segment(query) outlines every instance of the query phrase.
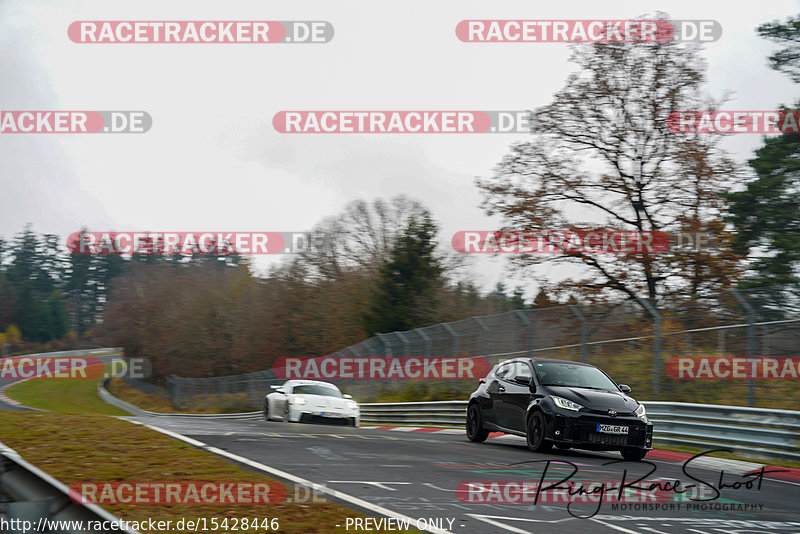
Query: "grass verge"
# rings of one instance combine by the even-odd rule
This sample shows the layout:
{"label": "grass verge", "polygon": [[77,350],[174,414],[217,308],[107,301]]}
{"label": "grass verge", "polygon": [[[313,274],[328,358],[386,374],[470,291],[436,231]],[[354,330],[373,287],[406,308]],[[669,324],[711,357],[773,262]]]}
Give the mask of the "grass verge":
{"label": "grass verge", "polygon": [[96,394],[97,380],[93,379],[60,379],[48,378],[46,379],[33,379],[13,385],[6,391],[6,395],[26,406],[55,412],[80,414],[89,413],[117,416],[130,415],[125,412],[101,400]]}

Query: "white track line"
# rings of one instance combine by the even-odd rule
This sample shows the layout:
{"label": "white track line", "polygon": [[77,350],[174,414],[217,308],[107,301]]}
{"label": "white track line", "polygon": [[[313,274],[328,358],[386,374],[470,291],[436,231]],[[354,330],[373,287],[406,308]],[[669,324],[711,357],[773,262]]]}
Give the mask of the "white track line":
{"label": "white track line", "polygon": [[[140,424],[156,431],[210,452],[228,458],[278,477],[329,495],[334,498],[350,503],[361,508],[383,516],[395,518],[404,522],[408,521],[416,525],[416,519],[393,511],[339,491],[331,489],[289,473],[246,458],[208,445],[183,435],[158,427],[135,421],[130,421],[136,424]],[[451,531],[432,527],[422,529],[433,534],[451,534]]]}

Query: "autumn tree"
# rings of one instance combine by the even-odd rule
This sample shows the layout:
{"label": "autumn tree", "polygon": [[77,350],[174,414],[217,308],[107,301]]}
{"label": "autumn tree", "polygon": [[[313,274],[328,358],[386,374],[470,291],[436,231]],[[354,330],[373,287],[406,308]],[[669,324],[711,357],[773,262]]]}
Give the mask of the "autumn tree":
{"label": "autumn tree", "polygon": [[563,273],[575,273],[551,288],[564,296],[571,292],[588,301],[643,297],[659,300],[688,293],[695,297],[706,297],[735,283],[739,261],[731,252],[721,212],[725,206],[720,194],[738,180],[734,165],[709,136],[675,134],[668,129],[667,120],[672,111],[700,109],[711,104],[700,95],[706,65],[696,45],[669,42],[658,43],[573,44],[571,59],[580,68],[570,75],[551,103],[534,110],[530,139],[513,145],[490,178],[476,180],[483,195],[485,213],[502,215],[505,229],[519,231],[608,229],[622,231],[679,233],[693,231],[714,233],[718,249],[687,253],[674,248],[659,254],[592,254],[580,251],[568,254],[522,254],[511,257],[512,265],[526,271],[543,264],[574,265]]}

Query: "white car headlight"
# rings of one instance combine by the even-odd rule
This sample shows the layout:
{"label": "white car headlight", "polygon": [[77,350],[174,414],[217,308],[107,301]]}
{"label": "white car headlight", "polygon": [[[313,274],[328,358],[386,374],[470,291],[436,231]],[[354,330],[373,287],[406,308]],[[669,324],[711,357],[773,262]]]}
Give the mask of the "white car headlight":
{"label": "white car headlight", "polygon": [[579,404],[564,398],[556,396],[550,396],[556,405],[560,408],[573,411],[578,411],[584,407]]}
{"label": "white car headlight", "polygon": [[289,403],[292,404],[301,405],[305,405],[307,400],[303,397],[294,397],[289,399]]}
{"label": "white car headlight", "polygon": [[358,410],[359,407],[357,403],[353,401],[348,401],[347,403],[347,407],[352,410]]}
{"label": "white car headlight", "polygon": [[646,410],[644,405],[640,404],[638,408],[635,410],[634,414],[638,417],[643,418],[646,414]]}

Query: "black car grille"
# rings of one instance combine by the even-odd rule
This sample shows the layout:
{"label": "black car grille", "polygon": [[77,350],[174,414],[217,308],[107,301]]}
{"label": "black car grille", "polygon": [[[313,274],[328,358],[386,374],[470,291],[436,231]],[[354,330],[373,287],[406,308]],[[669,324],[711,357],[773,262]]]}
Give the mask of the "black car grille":
{"label": "black car grille", "polygon": [[[581,413],[592,414],[597,415],[601,417],[608,417],[608,410],[596,410],[583,408],[585,409]],[[634,412],[630,411],[618,411],[617,414],[618,417],[627,417],[634,416]]]}
{"label": "black car grille", "polygon": [[629,435],[623,435],[605,434],[594,432],[588,432],[586,441],[592,443],[608,445],[628,445]]}
{"label": "black car grille", "polygon": [[329,417],[323,417],[318,415],[303,413],[300,418],[300,422],[309,423],[325,424],[342,426],[346,426],[351,425],[351,418],[335,417],[337,418]]}
{"label": "black car grille", "polygon": [[[601,445],[645,447],[647,438],[652,436],[652,430],[642,422],[638,420],[627,420],[615,418],[590,417],[573,418],[555,417],[554,431],[558,432],[556,439],[567,441],[583,442]],[[629,434],[612,434],[600,433],[596,431],[598,424],[622,425],[629,427]]]}

